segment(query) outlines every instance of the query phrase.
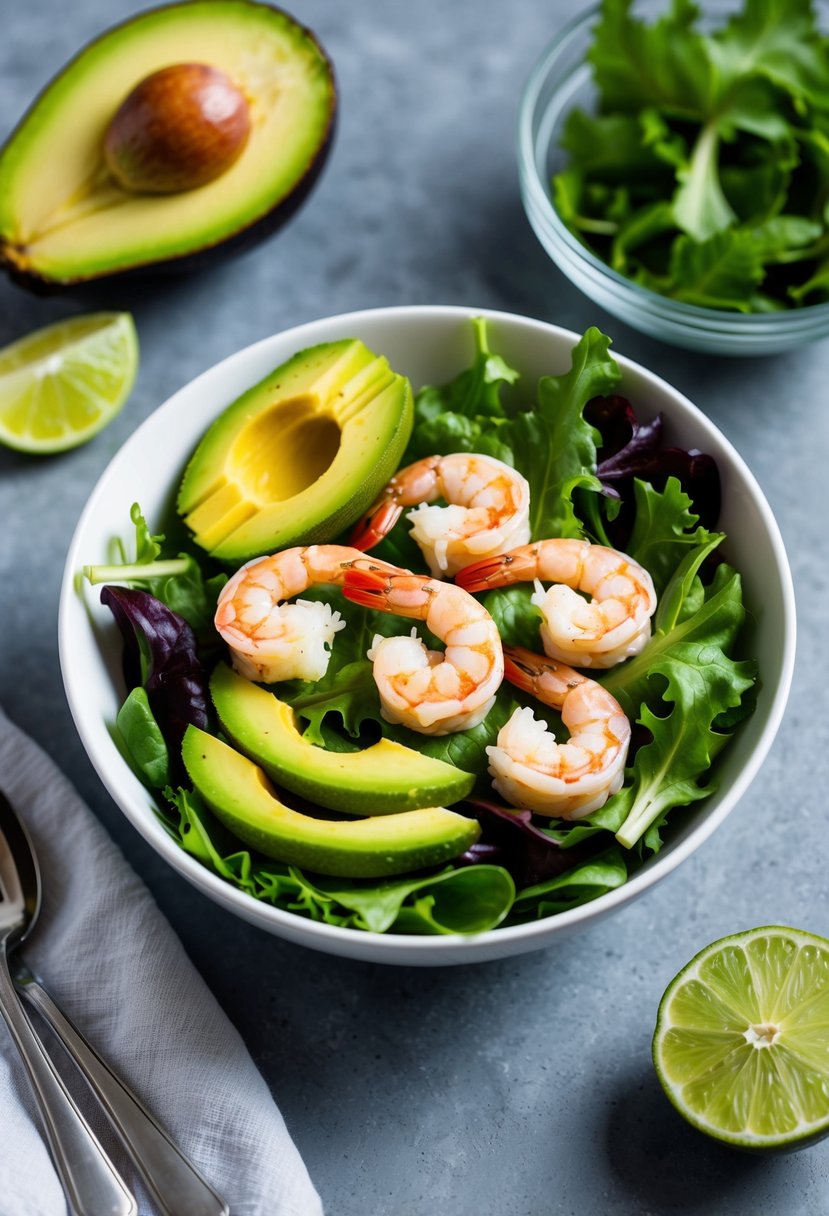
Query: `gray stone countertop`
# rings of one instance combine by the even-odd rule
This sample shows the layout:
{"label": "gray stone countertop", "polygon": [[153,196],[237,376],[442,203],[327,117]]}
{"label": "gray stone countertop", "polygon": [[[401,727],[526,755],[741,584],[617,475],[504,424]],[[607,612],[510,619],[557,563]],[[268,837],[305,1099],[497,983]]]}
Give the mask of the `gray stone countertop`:
{"label": "gray stone countertop", "polygon": [[[81,295],[42,299],[0,282],[0,343],[46,323],[94,307],[129,307],[137,319],[143,359],[135,392],[121,416],[92,443],[66,455],[37,461],[0,450],[0,703],[57,759],[148,885],[263,1070],[331,1216],[667,1216],[672,1213],[796,1216],[829,1212],[829,1143],[776,1160],[739,1155],[714,1146],[682,1123],[665,1101],[650,1065],[650,1042],[658,1000],[669,979],[702,945],[741,928],[781,922],[828,935],[826,804],[829,758],[825,689],[827,561],[825,453],[829,452],[829,344],[765,360],[727,360],[679,351],[640,335],[591,304],[550,264],[525,220],[518,194],[512,136],[520,87],[542,46],[571,15],[563,0],[513,0],[509,3],[297,0],[291,11],[317,32],[337,65],[342,121],[332,158],[310,202],[278,236],[250,253],[192,277],[135,286],[102,286]],[[149,849],[106,795],[79,742],[64,699],[56,643],[57,600],[64,556],[83,503],[110,458],[146,415],[192,377],[245,344],[306,320],[363,307],[440,302],[512,310],[581,330],[595,322],[614,337],[615,348],[667,378],[709,414],[749,462],[780,522],[794,573],[799,611],[799,656],[792,696],[780,734],[754,786],[712,839],[667,880],[616,915],[547,950],[508,961],[451,969],[409,970],[339,960],[292,946],[233,917],[187,885]],[[36,0],[6,13],[0,45],[0,134],[5,134],[37,91],[83,42],[144,6],[125,0]]]}

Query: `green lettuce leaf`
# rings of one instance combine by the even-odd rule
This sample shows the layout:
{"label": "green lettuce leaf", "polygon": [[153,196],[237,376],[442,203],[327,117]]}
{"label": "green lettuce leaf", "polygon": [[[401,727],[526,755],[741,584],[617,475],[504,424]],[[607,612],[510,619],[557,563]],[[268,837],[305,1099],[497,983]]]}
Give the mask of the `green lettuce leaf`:
{"label": "green lettuce leaf", "polygon": [[376,886],[359,885],[334,879],[317,879],[317,890],[356,914],[361,928],[376,932],[390,931],[423,934],[481,933],[497,927],[509,913],[515,898],[515,885],[507,870],[499,866],[482,864],[467,867],[447,869],[439,874],[411,879],[392,880]]}
{"label": "green lettuce leaf", "polygon": [[379,932],[389,931],[439,934],[484,932],[499,926],[510,911],[516,893],[513,881],[506,869],[492,865],[447,868],[435,874],[379,881],[309,876],[295,866],[284,865],[241,848],[192,791],[166,789],[165,794],[178,815],[177,821],[164,817],[165,826],[188,853],[229,882],[255,898],[309,918],[342,927]]}
{"label": "green lettuce leaf", "polygon": [[689,804],[713,792],[711,765],[730,736],[722,726],[732,718],[756,680],[756,664],[733,657],[733,650],[745,617],[739,575],[723,562],[708,586],[702,584],[697,571],[723,537],[716,535],[685,556],[664,593],[656,617],[654,636],[641,654],[605,677],[602,684],[619,700],[629,717],[638,721],[650,731],[651,741],[639,747],[623,788],[589,819],[592,824],[613,831],[620,842],[629,849],[645,835],[645,847],[655,850],[660,844],[658,829],[672,808]]}
{"label": "green lettuce leaf", "polygon": [[641,123],[636,116],[623,113],[591,115],[575,108],[567,114],[560,141],[562,148],[570,155],[570,165],[577,168],[585,177],[597,176],[606,181],[628,182],[632,174],[644,174],[660,179],[671,177],[670,170],[653,146],[653,140],[644,139]]}
{"label": "green lettuce leaf", "polygon": [[[560,142],[569,159],[553,184],[554,202],[564,221],[611,266],[643,286],[695,306],[745,312],[770,312],[802,304],[813,292],[826,290],[818,266],[827,253],[829,180],[829,40],[820,32],[811,0],[748,0],[718,25],[703,21],[693,0],[676,0],[652,23],[634,14],[634,0],[603,0],[588,55],[598,93],[599,114],[592,116],[576,111],[567,116]],[[618,183],[626,185],[625,210],[619,211]],[[793,266],[789,274],[776,271],[780,265]],[[672,228],[682,234],[671,242]]]}
{"label": "green lettuce leaf", "polygon": [[682,489],[678,478],[669,477],[663,491],[657,491],[648,483],[635,478],[634,489],[636,512],[634,526],[627,547],[627,553],[647,569],[653,580],[657,595],[662,593],[689,547],[695,548],[708,543],[712,535],[698,523],[698,516],[691,511],[691,499]]}
{"label": "green lettuce leaf", "polygon": [[92,586],[107,583],[125,584],[132,588],[148,591],[189,623],[198,635],[203,635],[211,626],[219,593],[227,580],[227,574],[206,575],[200,563],[189,553],[180,553],[173,558],[162,557],[165,535],[151,533],[138,503],[133,503],[129,514],[135,531],[133,559],[127,556],[126,547],[119,538],[114,543],[116,561],[108,565],[83,566],[83,575]]}
{"label": "green lettuce leaf", "polygon": [[672,298],[700,306],[747,312],[751,311],[751,298],[764,277],[764,261],[762,248],[749,233],[741,230],[720,231],[708,239],[693,240],[687,236],[679,236],[672,247],[670,274],[672,284],[667,292]]}
{"label": "green lettuce leaf", "polygon": [[581,537],[585,530],[573,506],[573,493],[579,487],[600,493],[602,486],[595,476],[598,433],[584,418],[583,410],[592,397],[612,394],[622,376],[617,363],[609,354],[610,339],[592,326],[573,348],[571,369],[562,375],[543,377],[539,382],[536,409],[518,414],[504,430],[515,455],[515,465],[530,484],[530,526],[532,539],[551,537]]}
{"label": "green lettuce leaf", "polygon": [[402,467],[426,456],[461,451],[484,452],[512,464],[510,448],[499,440],[499,428],[507,417],[501,396],[503,387],[514,384],[519,378],[519,373],[489,349],[486,319],[476,317],[472,323],[475,350],[472,365],[443,386],[423,386],[415,396],[415,420],[411,438],[401,463]]}
{"label": "green lettuce leaf", "polygon": [[612,847],[593,858],[555,878],[517,892],[510,923],[522,923],[555,914],[591,901],[624,884],[628,876],[627,865],[622,851],[617,847]]}
{"label": "green lettuce leaf", "polygon": [[604,0],[588,55],[605,112],[635,113],[644,107],[657,106],[674,117],[696,119],[705,112],[715,89],[714,71],[705,37],[694,30],[699,10],[690,0],[673,0],[668,11],[651,25],[631,16],[633,0]]}

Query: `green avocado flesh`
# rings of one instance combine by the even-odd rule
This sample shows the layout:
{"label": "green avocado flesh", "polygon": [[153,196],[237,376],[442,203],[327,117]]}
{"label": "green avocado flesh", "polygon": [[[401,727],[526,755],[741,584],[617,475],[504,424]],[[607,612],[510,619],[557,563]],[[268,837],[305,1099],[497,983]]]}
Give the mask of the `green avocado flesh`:
{"label": "green avocado flesh", "polygon": [[263,770],[222,741],[191,725],[185,733],[181,754],[194,788],[216,815],[242,842],[270,857],[323,874],[341,877],[384,877],[443,863],[461,854],[476,841],[481,831],[477,822],[440,807],[411,810],[388,816],[342,821],[320,820],[290,809],[280,801]]}
{"label": "green avocado flesh", "polygon": [[[329,62],[311,35],[281,10],[247,0],[200,0],[146,12],[108,31],[81,51],[41,93],[0,152],[0,260],[21,277],[56,285],[85,280],[208,250],[270,217],[306,179],[329,138],[337,98]],[[103,155],[104,134],[119,105],[139,82],[157,69],[179,63],[203,63],[222,70],[248,98],[252,131],[239,159],[223,174],[200,188],[167,195],[135,193],[121,188],[107,172]]]}
{"label": "green avocado flesh", "polygon": [[363,514],[395,471],[412,430],[413,400],[410,383],[356,338],[314,346],[295,355],[228,407],[209,427],[188,464],[178,495],[178,509],[198,544],[220,561],[237,563],[290,546],[329,541]]}
{"label": "green avocado flesh", "polygon": [[474,776],[386,738],[361,751],[346,753],[330,752],[305,740],[299,731],[295,710],[274,695],[220,664],[210,680],[211,695],[223,730],[239,750],[262,767],[277,784],[324,807],[353,815],[384,815],[459,801],[471,792]]}

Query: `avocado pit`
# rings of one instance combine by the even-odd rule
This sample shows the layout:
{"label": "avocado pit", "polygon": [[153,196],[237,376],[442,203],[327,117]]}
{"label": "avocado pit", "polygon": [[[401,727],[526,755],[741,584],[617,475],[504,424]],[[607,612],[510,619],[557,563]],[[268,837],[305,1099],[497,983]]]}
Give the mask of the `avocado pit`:
{"label": "avocado pit", "polygon": [[249,138],[251,127],[250,108],[246,97],[225,72],[204,63],[182,63],[159,69],[141,80],[119,106],[104,136],[104,155],[108,169],[122,188],[137,192],[160,194],[175,193],[201,187],[221,176],[239,158]]}
{"label": "avocado pit", "polygon": [[266,238],[291,219],[314,188],[332,145],[338,99],[332,65],[312,33],[275,5],[257,0],[187,0],[147,10],[104,32],[72,58],[37,98],[0,149],[0,265],[19,283],[41,293],[122,274],[199,268],[222,256]]}

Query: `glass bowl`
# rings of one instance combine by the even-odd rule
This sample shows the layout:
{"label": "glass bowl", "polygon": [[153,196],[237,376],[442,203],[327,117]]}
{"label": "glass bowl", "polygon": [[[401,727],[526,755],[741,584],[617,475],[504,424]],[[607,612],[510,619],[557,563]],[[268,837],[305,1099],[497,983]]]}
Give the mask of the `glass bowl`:
{"label": "glass bowl", "polygon": [[[610,313],[640,331],[674,345],[716,354],[746,356],[778,353],[829,336],[829,303],[809,305],[783,313],[742,314],[678,302],[641,286],[612,269],[578,240],[554,209],[550,187],[552,175],[565,167],[566,153],[558,146],[565,117],[575,105],[588,111],[595,109],[591,68],[586,58],[600,6],[594,4],[571,20],[549,44],[530,75],[522,95],[518,119],[517,150],[522,201],[532,228],[555,265],[586,295]],[[643,4],[643,14],[665,10],[664,0]]]}

